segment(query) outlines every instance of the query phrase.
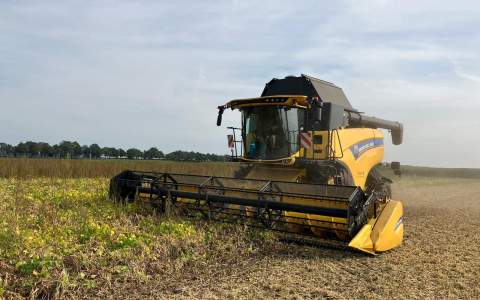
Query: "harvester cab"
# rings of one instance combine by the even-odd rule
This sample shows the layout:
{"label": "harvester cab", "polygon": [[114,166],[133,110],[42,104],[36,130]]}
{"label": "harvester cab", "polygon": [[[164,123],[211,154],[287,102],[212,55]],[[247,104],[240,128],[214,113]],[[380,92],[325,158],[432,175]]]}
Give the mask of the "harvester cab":
{"label": "harvester cab", "polygon": [[383,161],[384,148],[382,128],[391,131],[393,145],[402,144],[403,132],[402,124],[365,115],[352,107],[342,90],[334,84],[305,75],[297,77],[289,76],[283,79],[274,79],[267,83],[261,97],[233,100],[220,107],[216,125],[221,126],[223,113],[228,109],[241,111],[242,128],[228,127],[233,131],[229,138],[229,145],[232,149],[232,160],[243,162],[242,166],[233,178],[184,174],[152,173],[133,171],[125,171],[112,178],[110,191],[113,198],[128,201],[139,199],[151,202],[161,210],[173,205],[187,215],[202,215],[209,219],[227,222],[241,223],[257,227],[283,232],[288,235],[305,236],[319,240],[334,240],[343,245],[371,254],[388,250],[400,245],[403,238],[403,208],[401,202],[391,199],[390,179],[382,176],[377,166]]}

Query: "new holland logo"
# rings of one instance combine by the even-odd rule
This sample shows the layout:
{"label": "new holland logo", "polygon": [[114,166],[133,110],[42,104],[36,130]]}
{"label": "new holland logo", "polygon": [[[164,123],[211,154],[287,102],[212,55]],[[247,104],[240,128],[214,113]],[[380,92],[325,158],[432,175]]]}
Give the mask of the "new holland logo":
{"label": "new holland logo", "polygon": [[357,159],[364,153],[368,150],[377,147],[383,146],[383,139],[370,139],[358,143],[350,147],[350,149],[355,159]]}

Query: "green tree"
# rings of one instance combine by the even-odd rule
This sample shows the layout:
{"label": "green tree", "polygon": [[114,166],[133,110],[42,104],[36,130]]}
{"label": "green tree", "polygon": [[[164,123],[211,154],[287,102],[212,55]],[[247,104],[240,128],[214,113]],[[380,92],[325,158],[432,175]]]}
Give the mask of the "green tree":
{"label": "green tree", "polygon": [[60,158],[62,155],[62,151],[59,145],[55,144],[56,145],[52,146],[52,154],[51,156],[56,158]]}
{"label": "green tree", "polygon": [[79,143],[75,141],[73,142],[72,143],[72,155],[73,157],[77,157],[77,158],[81,156],[82,154],[82,149]]}
{"label": "green tree", "polygon": [[119,154],[119,152],[116,148],[112,147],[111,146],[110,151],[111,157],[116,158],[118,158]]}
{"label": "green tree", "polygon": [[12,145],[5,143],[0,143],[0,156],[8,156],[14,154],[14,147]]}
{"label": "green tree", "polygon": [[137,159],[143,157],[143,152],[140,150],[135,148],[131,148],[126,151],[126,153],[128,158],[131,159]]}
{"label": "green tree", "polygon": [[50,146],[50,144],[43,142],[39,142],[41,143],[38,143],[39,148],[40,156],[45,157],[52,156],[52,146]]}
{"label": "green tree", "polygon": [[18,156],[26,156],[28,152],[28,148],[26,144],[22,142],[18,144],[15,147],[15,155]]}
{"label": "green tree", "polygon": [[118,150],[117,148],[118,154],[118,156],[121,157],[126,157],[127,155],[126,151],[120,148]]}
{"label": "green tree", "polygon": [[116,148],[110,147],[106,147],[102,148],[102,155],[103,155],[107,158],[114,158],[118,157],[118,152]]}
{"label": "green tree", "polygon": [[154,159],[163,158],[164,155],[163,152],[159,151],[156,147],[153,147],[148,150],[144,152],[144,158],[147,159]]}
{"label": "green tree", "polygon": [[81,148],[81,154],[83,158],[90,158],[90,151],[89,146],[85,145],[82,145]]}
{"label": "green tree", "polygon": [[190,152],[178,150],[165,155],[165,158],[169,160],[191,161],[224,161],[227,159],[223,156],[212,154],[205,154],[197,152],[190,151]]}
{"label": "green tree", "polygon": [[65,158],[70,158],[73,156],[74,152],[74,144],[70,141],[63,141],[59,144],[60,154],[61,156]]}
{"label": "green tree", "polygon": [[101,152],[102,150],[99,145],[94,143],[95,144],[91,144],[89,148],[90,152],[92,158],[98,158],[100,157],[102,153]]}
{"label": "green tree", "polygon": [[104,148],[101,148],[101,155],[106,158],[109,157],[110,157],[110,148],[106,147],[102,147]]}
{"label": "green tree", "polygon": [[28,156],[40,156],[40,148],[39,143],[38,143],[31,141],[27,141],[25,144],[25,145],[27,149]]}

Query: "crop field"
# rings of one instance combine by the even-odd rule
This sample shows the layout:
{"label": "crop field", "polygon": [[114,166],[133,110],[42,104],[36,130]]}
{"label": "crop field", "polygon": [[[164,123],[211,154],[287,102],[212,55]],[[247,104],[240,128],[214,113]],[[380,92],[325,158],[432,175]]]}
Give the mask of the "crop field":
{"label": "crop field", "polygon": [[352,252],[284,243],[274,234],[234,225],[229,225],[155,215],[150,208],[131,204],[124,206],[116,205],[107,198],[108,177],[125,168],[159,170],[230,176],[236,168],[236,164],[110,161],[88,161],[0,159],[0,298],[13,299],[31,298],[50,299],[94,298],[237,299],[275,298],[296,299],[459,299],[480,299],[480,180],[472,175],[450,177],[442,171],[440,176],[415,176],[412,170],[401,178],[397,178],[393,187],[394,197],[405,202],[405,242],[400,248],[374,257]]}

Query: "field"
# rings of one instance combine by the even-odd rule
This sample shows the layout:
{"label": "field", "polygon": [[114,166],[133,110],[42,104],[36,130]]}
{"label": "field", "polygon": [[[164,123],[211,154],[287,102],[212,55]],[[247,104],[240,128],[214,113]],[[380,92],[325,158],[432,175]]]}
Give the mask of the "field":
{"label": "field", "polygon": [[434,171],[431,176],[416,176],[412,168],[394,184],[394,197],[404,201],[405,209],[406,236],[403,246],[390,252],[373,257],[351,252],[283,243],[272,234],[237,226],[166,218],[152,214],[149,209],[133,205],[119,206],[112,204],[107,198],[108,177],[124,168],[165,170],[230,176],[236,166],[229,164],[110,161],[26,160],[0,159],[0,296],[8,299],[35,298],[170,298],[227,299],[247,298],[328,299],[377,299],[392,298],[409,299],[480,298],[480,188],[479,179],[470,171],[453,177],[446,171]]}

